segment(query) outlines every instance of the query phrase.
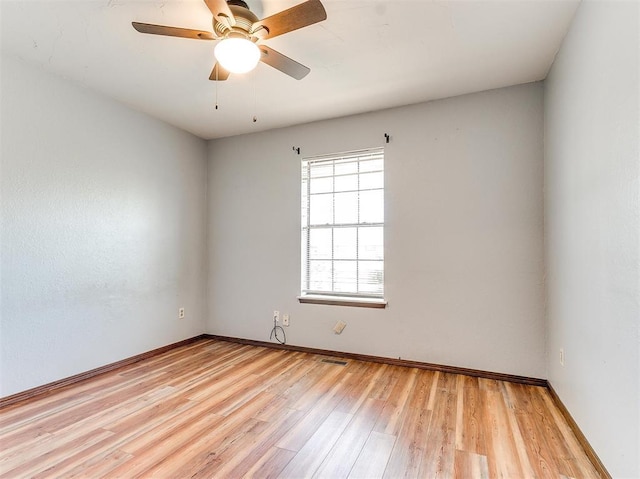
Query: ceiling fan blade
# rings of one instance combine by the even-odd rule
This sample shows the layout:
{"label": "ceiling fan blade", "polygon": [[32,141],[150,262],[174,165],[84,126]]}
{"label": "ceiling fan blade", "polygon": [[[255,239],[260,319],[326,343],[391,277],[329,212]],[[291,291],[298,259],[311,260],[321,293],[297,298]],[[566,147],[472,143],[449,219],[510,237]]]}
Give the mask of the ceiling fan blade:
{"label": "ceiling fan blade", "polygon": [[260,61],[267,64],[276,69],[298,80],[302,79],[310,72],[309,68],[274,50],[264,45],[259,45],[262,54]]}
{"label": "ceiling fan blade", "polygon": [[214,66],[209,78],[210,80],[215,81],[224,81],[228,79],[230,73],[228,71],[221,67],[219,63],[216,63]]}
{"label": "ceiling fan blade", "polygon": [[320,0],[307,0],[307,1],[254,23],[252,27],[252,31],[257,31],[259,27],[263,27],[269,32],[261,38],[265,39],[271,38],[297,29],[311,25],[324,20],[328,17]]}
{"label": "ceiling fan blade", "polygon": [[228,18],[228,22],[230,26],[235,26],[235,20],[234,16],[229,7],[226,0],[203,0],[215,18],[222,20],[218,17],[224,17]]}
{"label": "ceiling fan blade", "polygon": [[187,29],[183,28],[166,26],[135,22],[131,22],[134,29],[141,33],[161,35],[194,39],[209,40],[216,40],[212,33],[206,31]]}

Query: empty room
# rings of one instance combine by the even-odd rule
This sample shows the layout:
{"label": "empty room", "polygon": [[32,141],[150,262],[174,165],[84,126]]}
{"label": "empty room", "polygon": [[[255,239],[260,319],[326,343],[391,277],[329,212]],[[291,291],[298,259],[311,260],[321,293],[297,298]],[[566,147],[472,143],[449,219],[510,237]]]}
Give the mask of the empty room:
{"label": "empty room", "polygon": [[0,0],[0,478],[455,478],[640,478],[640,2],[636,0]]}

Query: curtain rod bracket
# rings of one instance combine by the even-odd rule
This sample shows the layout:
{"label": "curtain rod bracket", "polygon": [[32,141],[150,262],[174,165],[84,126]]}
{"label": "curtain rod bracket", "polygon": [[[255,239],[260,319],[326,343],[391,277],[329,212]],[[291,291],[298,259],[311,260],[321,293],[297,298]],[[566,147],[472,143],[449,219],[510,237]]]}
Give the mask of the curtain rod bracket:
{"label": "curtain rod bracket", "polygon": [[384,136],[385,138],[385,142],[388,144],[390,141],[390,135],[387,133],[385,133]]}
{"label": "curtain rod bracket", "polygon": [[295,145],[292,149],[299,155],[300,153],[300,147],[295,147]]}

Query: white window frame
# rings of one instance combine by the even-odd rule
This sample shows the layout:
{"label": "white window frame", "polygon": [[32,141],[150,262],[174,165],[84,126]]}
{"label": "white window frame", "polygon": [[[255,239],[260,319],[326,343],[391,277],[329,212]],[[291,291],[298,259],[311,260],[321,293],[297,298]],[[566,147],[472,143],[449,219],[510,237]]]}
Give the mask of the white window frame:
{"label": "white window frame", "polygon": [[[357,163],[357,172],[361,175],[360,167],[361,163],[375,159],[382,159],[382,166],[381,170],[384,178],[384,148],[381,147],[313,157],[306,157],[302,159],[301,224],[301,294],[298,298],[300,302],[307,303],[384,308],[387,304],[384,298],[384,245],[382,244],[382,257],[378,260],[367,258],[360,259],[357,243],[356,247],[355,258],[346,261],[355,261],[357,270],[361,261],[378,261],[382,262],[382,289],[379,293],[356,291],[347,292],[327,291],[319,291],[310,289],[310,232],[314,229],[331,229],[333,235],[336,229],[343,228],[356,228],[357,236],[361,228],[382,228],[384,237],[384,200],[383,204],[382,221],[372,222],[362,222],[360,216],[360,192],[365,191],[381,190],[384,198],[384,186],[369,189],[361,188],[359,180],[357,190],[350,190],[358,193],[358,220],[354,223],[342,223],[336,222],[334,208],[332,221],[324,224],[311,224],[311,198],[315,193],[311,193],[310,173],[313,166],[326,165],[332,165],[332,173],[325,178],[332,178],[332,192],[320,194],[331,194],[335,203],[335,195],[344,191],[336,191],[335,180],[341,176],[335,172],[336,163],[351,161]],[[342,261],[334,258],[334,245],[332,244],[330,261],[334,272],[334,261]],[[356,276],[356,289],[360,289],[359,278]],[[335,281],[332,274],[332,290],[335,286]]]}

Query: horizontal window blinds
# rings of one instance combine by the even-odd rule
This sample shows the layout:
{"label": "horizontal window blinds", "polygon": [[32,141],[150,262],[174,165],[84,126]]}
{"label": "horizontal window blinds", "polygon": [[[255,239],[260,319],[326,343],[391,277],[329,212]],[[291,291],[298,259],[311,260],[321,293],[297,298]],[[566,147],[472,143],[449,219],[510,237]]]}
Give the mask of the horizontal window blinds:
{"label": "horizontal window blinds", "polygon": [[306,158],[302,161],[302,294],[358,296],[376,298],[384,297],[384,148],[378,148],[322,157]]}

